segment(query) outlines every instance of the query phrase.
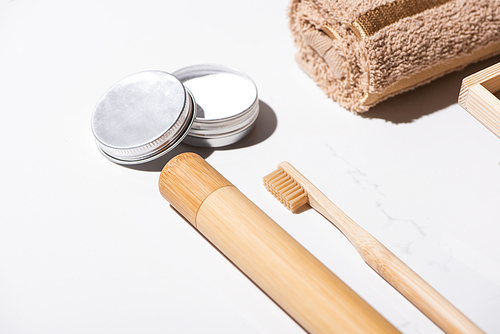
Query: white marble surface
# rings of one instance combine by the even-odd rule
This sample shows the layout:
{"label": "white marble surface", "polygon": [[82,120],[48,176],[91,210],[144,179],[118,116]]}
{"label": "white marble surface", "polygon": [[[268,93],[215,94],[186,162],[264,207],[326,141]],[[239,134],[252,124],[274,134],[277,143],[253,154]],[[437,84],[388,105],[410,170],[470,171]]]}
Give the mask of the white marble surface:
{"label": "white marble surface", "polygon": [[287,212],[261,185],[261,178],[284,160],[290,161],[341,208],[389,248],[450,301],[488,333],[500,333],[500,141],[456,104],[461,78],[500,60],[488,60],[386,102],[364,116],[349,113],[332,101],[299,69],[294,60],[295,51],[287,24],[287,1],[150,1],[108,0],[68,1],[0,0],[0,96],[2,157],[0,171],[0,333],[303,333],[302,329],[169,207],[158,191],[157,183],[163,160],[138,169],[122,167],[106,160],[97,150],[90,129],[90,116],[97,99],[112,83],[132,73],[152,69],[170,71],[199,63],[218,63],[238,68],[251,76],[259,88],[262,112],[254,132],[239,144],[226,149],[211,150],[182,146],[178,151],[197,151],[403,333],[440,333],[439,329],[368,267],[338,230],[312,210],[296,215]]}

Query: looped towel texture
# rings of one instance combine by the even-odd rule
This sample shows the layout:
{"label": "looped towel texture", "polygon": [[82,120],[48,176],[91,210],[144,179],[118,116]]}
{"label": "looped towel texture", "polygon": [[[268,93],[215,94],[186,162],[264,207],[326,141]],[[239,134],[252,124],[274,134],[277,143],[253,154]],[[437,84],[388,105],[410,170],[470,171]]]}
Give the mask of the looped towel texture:
{"label": "looped towel texture", "polygon": [[323,90],[326,94],[344,107],[355,112],[364,112],[379,102],[473,63],[500,53],[500,0],[292,0],[289,12],[290,26],[298,51],[296,59],[300,66]]}

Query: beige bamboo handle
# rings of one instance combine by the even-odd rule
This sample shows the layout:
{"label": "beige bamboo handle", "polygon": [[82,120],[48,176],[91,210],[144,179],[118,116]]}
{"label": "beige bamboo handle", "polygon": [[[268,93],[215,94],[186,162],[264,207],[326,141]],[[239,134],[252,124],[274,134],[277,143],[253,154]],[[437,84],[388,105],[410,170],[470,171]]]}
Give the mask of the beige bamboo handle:
{"label": "beige bamboo handle", "polygon": [[350,241],[364,259],[367,264],[419,309],[446,333],[458,333],[469,334],[484,333],[477,326],[404,263],[363,228],[357,224],[319,191],[309,196],[311,206],[335,224]]}
{"label": "beige bamboo handle", "polygon": [[160,192],[172,205],[178,211],[271,298],[309,333],[400,333],[392,325],[336,276],[293,238],[199,156],[191,153],[184,153],[172,159],[163,169],[159,182]]}

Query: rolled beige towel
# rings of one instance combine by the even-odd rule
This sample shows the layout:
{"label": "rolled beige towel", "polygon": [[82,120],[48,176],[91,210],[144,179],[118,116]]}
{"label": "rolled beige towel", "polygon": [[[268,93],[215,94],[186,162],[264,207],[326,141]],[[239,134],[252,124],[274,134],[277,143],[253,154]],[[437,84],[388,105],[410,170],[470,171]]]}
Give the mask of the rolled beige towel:
{"label": "rolled beige towel", "polygon": [[326,94],[344,107],[355,112],[363,112],[379,102],[399,93],[409,90],[472,63],[500,53],[500,0],[292,0],[289,13],[291,31],[298,49],[296,59],[300,66],[323,90]]}

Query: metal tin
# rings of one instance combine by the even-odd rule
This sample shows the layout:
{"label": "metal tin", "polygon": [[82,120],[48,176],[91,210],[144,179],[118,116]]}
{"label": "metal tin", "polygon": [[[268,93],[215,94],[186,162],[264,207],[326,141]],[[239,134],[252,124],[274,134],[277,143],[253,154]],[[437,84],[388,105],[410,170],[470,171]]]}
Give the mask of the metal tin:
{"label": "metal tin", "polygon": [[183,142],[191,145],[209,147],[220,147],[235,143],[247,135],[252,128],[259,113],[258,91],[256,85],[248,75],[236,69],[212,64],[203,64],[184,68],[173,73],[182,83],[192,91],[197,103],[197,115],[187,136]]}
{"label": "metal tin", "polygon": [[[136,164],[151,161],[169,152],[181,142],[197,146],[218,147],[233,144],[245,136],[252,128],[259,111],[257,88],[252,80],[245,74],[237,70],[219,65],[206,64],[187,67],[170,74],[162,71],[147,71],[134,74],[123,79],[111,87],[99,100],[92,115],[92,129],[98,148],[108,159],[121,164]],[[190,86],[200,95],[200,103],[195,100],[196,93],[191,92]]]}

